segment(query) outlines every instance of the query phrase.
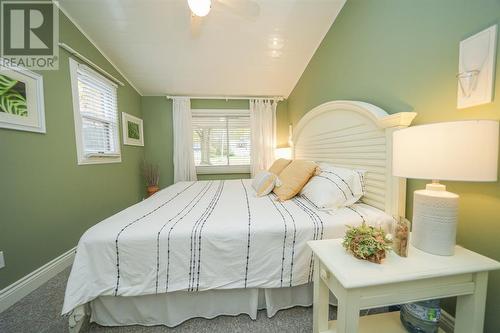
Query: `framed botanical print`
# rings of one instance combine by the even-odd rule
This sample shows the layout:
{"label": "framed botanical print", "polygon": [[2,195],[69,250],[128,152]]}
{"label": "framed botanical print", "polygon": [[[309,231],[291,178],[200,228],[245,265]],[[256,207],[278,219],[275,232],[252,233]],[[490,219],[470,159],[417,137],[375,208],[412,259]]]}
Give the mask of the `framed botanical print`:
{"label": "framed botanical print", "polygon": [[133,116],[122,111],[122,123],[123,141],[125,145],[144,146],[143,127],[143,120],[139,118]]}
{"label": "framed botanical print", "polygon": [[45,133],[46,129],[45,124],[43,78],[41,75],[21,67],[16,67],[8,65],[4,59],[0,59],[0,128],[4,128],[18,130]]}

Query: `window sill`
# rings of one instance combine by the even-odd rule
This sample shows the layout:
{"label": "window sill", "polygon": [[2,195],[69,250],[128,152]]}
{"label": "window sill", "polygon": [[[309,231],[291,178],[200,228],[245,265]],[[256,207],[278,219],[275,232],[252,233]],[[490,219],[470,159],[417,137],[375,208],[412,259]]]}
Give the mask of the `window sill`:
{"label": "window sill", "polygon": [[246,174],[250,173],[250,166],[248,165],[243,165],[241,166],[197,166],[196,169],[196,173],[199,174]]}
{"label": "window sill", "polygon": [[78,165],[85,165],[98,164],[119,163],[121,162],[121,156],[105,156],[97,157],[99,156],[95,156],[91,157],[83,157],[78,159]]}

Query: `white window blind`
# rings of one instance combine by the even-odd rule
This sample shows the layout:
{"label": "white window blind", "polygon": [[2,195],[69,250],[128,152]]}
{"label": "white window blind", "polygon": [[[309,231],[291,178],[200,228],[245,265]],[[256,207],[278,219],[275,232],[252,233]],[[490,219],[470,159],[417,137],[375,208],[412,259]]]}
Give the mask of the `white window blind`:
{"label": "white window blind", "polygon": [[192,120],[193,128],[193,145],[195,164],[200,169],[206,169],[208,174],[218,167],[223,167],[224,172],[246,172],[250,164],[250,152],[251,146],[250,123],[248,110],[232,110],[228,111],[208,110],[193,110],[193,116]]}
{"label": "white window blind", "polygon": [[73,90],[74,97],[75,117],[80,121],[75,121],[77,136],[77,147],[79,151],[79,162],[90,162],[105,163],[111,161],[106,159],[115,158],[120,156],[117,101],[117,86],[106,78],[84,65],[72,62],[72,81],[74,85]]}
{"label": "white window blind", "polygon": [[116,87],[105,79],[97,75],[84,66],[79,66],[78,73],[78,83],[80,112],[82,119],[83,143],[84,151],[86,155],[93,154],[117,154],[118,119],[117,108],[117,94]]}

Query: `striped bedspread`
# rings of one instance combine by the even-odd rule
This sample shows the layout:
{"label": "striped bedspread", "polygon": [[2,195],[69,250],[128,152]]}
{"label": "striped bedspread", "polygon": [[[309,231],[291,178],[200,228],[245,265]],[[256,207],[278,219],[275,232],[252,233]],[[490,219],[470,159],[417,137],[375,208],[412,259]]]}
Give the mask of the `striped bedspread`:
{"label": "striped bedspread", "polygon": [[295,286],[310,282],[312,278],[313,266],[312,254],[306,245],[307,241],[315,239],[343,237],[346,224],[357,225],[364,220],[371,224],[384,224],[390,222],[390,217],[375,208],[362,204],[339,210],[333,216],[317,210],[303,198],[298,197],[282,203],[277,201],[273,195],[257,198],[249,180],[182,182],[166,188],[152,197],[126,209],[90,228],[80,239],[75,259],[66,289],[63,314],[100,296],[108,295],[123,296],[136,296],[184,290],[193,292],[211,289],[244,288],[271,288]]}

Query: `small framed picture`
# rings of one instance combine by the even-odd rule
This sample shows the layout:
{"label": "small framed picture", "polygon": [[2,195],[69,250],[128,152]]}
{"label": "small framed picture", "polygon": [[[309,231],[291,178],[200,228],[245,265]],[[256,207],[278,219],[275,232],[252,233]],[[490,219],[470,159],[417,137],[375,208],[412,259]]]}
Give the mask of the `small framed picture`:
{"label": "small framed picture", "polygon": [[5,59],[0,59],[0,128],[4,128],[16,130],[27,131],[42,133],[46,133],[45,121],[44,102],[43,78],[41,75],[21,67],[13,66],[9,65]]}
{"label": "small framed picture", "polygon": [[143,127],[143,120],[139,118],[133,116],[122,111],[122,121],[123,141],[125,145],[144,146]]}

